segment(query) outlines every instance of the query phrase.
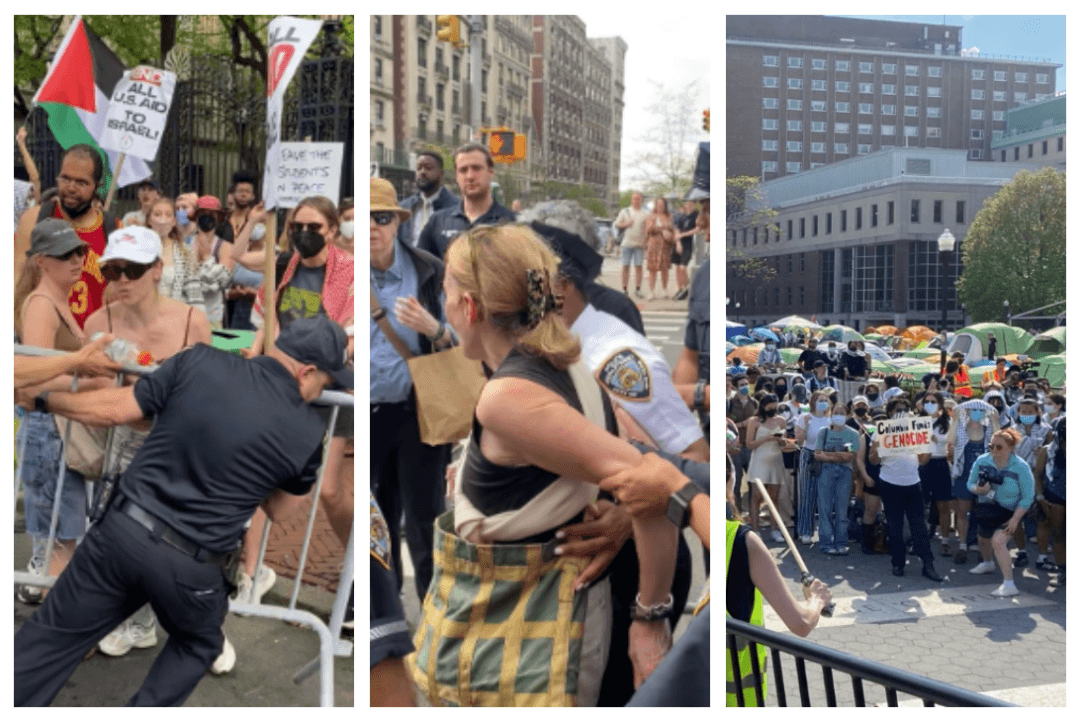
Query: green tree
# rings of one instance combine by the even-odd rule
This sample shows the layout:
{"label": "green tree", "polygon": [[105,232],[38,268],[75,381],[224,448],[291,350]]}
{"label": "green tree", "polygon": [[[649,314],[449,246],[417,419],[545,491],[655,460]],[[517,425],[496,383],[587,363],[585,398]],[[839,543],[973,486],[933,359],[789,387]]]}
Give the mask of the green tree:
{"label": "green tree", "polygon": [[586,183],[580,185],[553,181],[547,181],[534,186],[533,195],[541,195],[544,200],[566,199],[575,201],[583,208],[597,217],[606,217],[607,209],[605,205],[597,196],[592,186]]}
{"label": "green tree", "polygon": [[699,102],[700,82],[695,80],[680,88],[671,88],[649,79],[652,88],[650,92],[655,101],[645,109],[656,118],[655,123],[641,139],[646,149],[631,158],[629,164],[631,184],[647,197],[684,195],[691,188],[696,152],[696,143],[704,134],[699,125],[702,109]]}
{"label": "green tree", "polygon": [[[727,257],[732,271],[737,275],[766,284],[776,277],[776,270],[766,264],[763,259],[750,256],[732,244],[728,244],[726,239],[732,231],[737,232],[757,226],[771,225],[777,216],[777,212],[765,206],[760,189],[760,179],[749,176],[727,177],[726,188],[726,229],[725,240]],[[774,231],[779,235],[779,226],[774,226]]]}
{"label": "green tree", "polygon": [[1048,167],[1034,173],[1022,171],[986,202],[973,220],[962,243],[964,267],[957,285],[960,300],[966,304],[974,322],[992,321],[1001,317],[1003,300],[1009,300],[1013,314],[1066,299],[1066,182],[1064,173]]}

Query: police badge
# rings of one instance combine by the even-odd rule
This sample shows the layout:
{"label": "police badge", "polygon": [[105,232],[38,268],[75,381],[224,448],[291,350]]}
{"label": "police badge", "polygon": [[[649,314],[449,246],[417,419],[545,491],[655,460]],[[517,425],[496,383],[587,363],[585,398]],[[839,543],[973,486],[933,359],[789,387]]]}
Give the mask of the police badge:
{"label": "police badge", "polygon": [[598,374],[601,384],[619,399],[636,402],[649,402],[652,398],[651,376],[646,361],[631,348],[622,348],[601,364]]}
{"label": "police badge", "polygon": [[370,556],[387,570],[391,570],[391,546],[388,528],[373,495],[370,495]]}

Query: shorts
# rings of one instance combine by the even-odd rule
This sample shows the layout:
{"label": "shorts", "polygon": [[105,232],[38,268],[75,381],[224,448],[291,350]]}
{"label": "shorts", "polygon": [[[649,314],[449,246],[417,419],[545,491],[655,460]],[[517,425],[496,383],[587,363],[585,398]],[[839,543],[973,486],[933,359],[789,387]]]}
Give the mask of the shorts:
{"label": "shorts", "polygon": [[953,499],[973,501],[976,496],[967,489],[967,476],[963,476],[958,478],[954,478],[952,482],[952,491]]}
{"label": "shorts", "polygon": [[639,267],[642,266],[644,259],[644,247],[623,247],[621,251],[622,265],[627,266],[631,265]]}
{"label": "shorts", "polygon": [[879,478],[875,479],[872,478],[875,485],[871,486],[863,483],[863,490],[864,494],[868,494],[876,497],[880,497],[880,486],[881,482]]}
{"label": "shorts", "polygon": [[953,499],[951,476],[947,460],[943,457],[940,458],[931,458],[927,464],[919,467],[919,474],[923,490],[924,500],[936,502],[948,501]]}
{"label": "shorts", "polygon": [[671,263],[674,265],[687,266],[693,253],[693,236],[687,236],[677,241],[675,246],[672,251],[671,256]]}
{"label": "shorts", "polygon": [[[63,443],[51,414],[30,411],[20,425],[20,430],[26,432],[22,475],[26,529],[29,534],[44,537],[49,535],[53,506],[55,500],[61,452]],[[86,497],[85,478],[79,473],[67,468],[63,488],[56,537],[61,540],[72,540],[82,538],[86,529]]]}
{"label": "shorts", "polygon": [[[354,438],[354,406],[339,406],[338,418],[331,436],[335,437]],[[324,424],[329,422],[333,408],[333,405],[316,405],[315,408],[323,420]]]}
{"label": "shorts", "polygon": [[1011,518],[1014,512],[1003,507],[994,502],[978,503],[973,508],[978,531],[978,536],[985,539],[991,539],[996,531],[1003,528]]}
{"label": "shorts", "polygon": [[1045,500],[1050,503],[1055,505],[1059,505],[1063,507],[1066,505],[1065,498],[1059,496],[1048,487],[1045,487],[1043,492]]}

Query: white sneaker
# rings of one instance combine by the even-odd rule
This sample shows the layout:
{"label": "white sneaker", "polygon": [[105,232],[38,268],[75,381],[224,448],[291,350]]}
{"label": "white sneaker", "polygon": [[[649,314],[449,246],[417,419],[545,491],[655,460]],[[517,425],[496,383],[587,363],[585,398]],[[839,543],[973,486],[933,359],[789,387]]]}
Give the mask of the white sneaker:
{"label": "white sneaker", "polygon": [[1020,592],[1014,585],[1010,586],[1003,584],[990,594],[996,597],[1008,597],[1020,594]]}
{"label": "white sneaker", "polygon": [[133,648],[146,649],[157,645],[156,623],[146,628],[129,620],[126,620],[98,643],[99,650],[106,655],[117,657],[125,655]]}
{"label": "white sneaker", "polygon": [[[40,604],[43,600],[43,591],[41,587],[29,585],[19,585],[17,589],[17,599],[24,604]],[[40,567],[34,565],[32,558],[28,563],[27,567],[27,571],[32,574],[39,576],[43,574]]]}
{"label": "white sneaker", "polygon": [[812,542],[812,537],[809,535],[802,535],[799,539],[802,544],[806,545],[810,545]]}
{"label": "white sneaker", "polygon": [[218,657],[211,666],[210,671],[216,675],[221,675],[230,672],[235,666],[237,657],[234,648],[226,636],[225,638],[222,651]]}
{"label": "white sneaker", "polygon": [[652,301],[656,299],[656,296],[653,290],[650,290],[647,295],[646,298],[648,301]]}
{"label": "white sneaker", "polygon": [[784,543],[785,541],[784,537],[780,531],[774,529],[771,534],[773,542],[780,543]]}
{"label": "white sneaker", "polygon": [[254,593],[252,593],[252,578],[242,571],[237,598],[238,602],[254,604],[260,604],[263,596],[276,582],[276,573],[267,566],[263,565],[257,570],[258,582],[254,588]]}
{"label": "white sneaker", "polygon": [[974,575],[991,574],[996,571],[996,567],[993,561],[982,561],[969,570],[969,573]]}

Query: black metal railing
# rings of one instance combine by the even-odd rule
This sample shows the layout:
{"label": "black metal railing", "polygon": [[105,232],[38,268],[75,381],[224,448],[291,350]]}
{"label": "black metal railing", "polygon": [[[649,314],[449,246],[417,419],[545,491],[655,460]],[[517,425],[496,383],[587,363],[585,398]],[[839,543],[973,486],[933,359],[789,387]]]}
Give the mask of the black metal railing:
{"label": "black metal railing", "polygon": [[738,659],[737,645],[749,643],[752,671],[758,708],[766,705],[761,679],[764,668],[758,666],[757,645],[769,648],[772,661],[768,679],[775,689],[776,705],[783,707],[789,706],[785,682],[782,654],[793,657],[798,684],[800,707],[811,707],[811,687],[807,669],[807,662],[820,666],[827,707],[838,707],[834,671],[847,674],[851,677],[854,706],[867,707],[864,681],[882,686],[888,707],[897,707],[899,692],[917,697],[926,706],[1012,706],[1012,704],[952,685],[743,622],[729,617],[726,621],[726,646],[734,673],[734,688],[740,706],[744,706],[742,674]]}

